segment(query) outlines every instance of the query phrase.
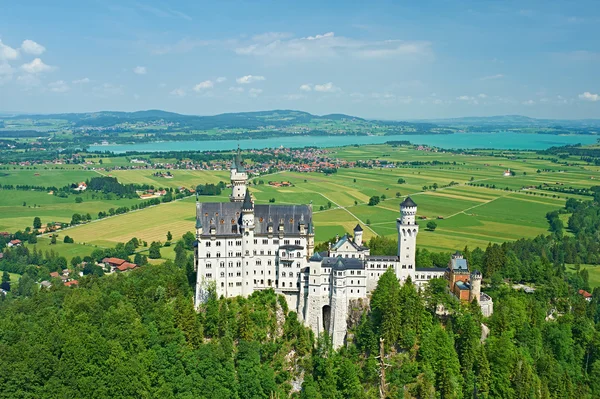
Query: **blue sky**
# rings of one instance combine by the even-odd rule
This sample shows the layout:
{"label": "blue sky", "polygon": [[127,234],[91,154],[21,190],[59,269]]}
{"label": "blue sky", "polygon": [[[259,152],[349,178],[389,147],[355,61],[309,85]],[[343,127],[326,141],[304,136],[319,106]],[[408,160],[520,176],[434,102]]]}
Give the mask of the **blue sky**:
{"label": "blue sky", "polygon": [[511,114],[557,118],[600,118],[600,8],[596,0],[560,1],[431,1],[214,1],[27,1],[0,0],[0,111],[39,113],[156,109],[203,115],[227,112],[279,109],[299,109],[318,114],[343,113],[372,118],[408,119]]}

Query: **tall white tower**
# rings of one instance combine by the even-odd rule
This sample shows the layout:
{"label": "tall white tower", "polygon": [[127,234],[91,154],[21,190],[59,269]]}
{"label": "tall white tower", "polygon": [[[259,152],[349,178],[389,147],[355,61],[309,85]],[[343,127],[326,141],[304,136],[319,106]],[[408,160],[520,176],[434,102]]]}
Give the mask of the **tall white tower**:
{"label": "tall white tower", "polygon": [[399,280],[404,281],[409,275],[414,283],[415,278],[416,256],[416,240],[419,228],[415,220],[417,211],[417,204],[408,196],[400,205],[400,218],[397,219],[398,241],[398,255],[399,259],[396,271],[396,275]]}
{"label": "tall white tower", "polygon": [[247,187],[247,181],[248,177],[242,162],[241,155],[239,147],[238,146],[238,150],[234,158],[231,167],[231,171],[230,176],[232,187],[232,193],[230,197],[230,202],[241,202],[244,200],[245,194]]}
{"label": "tall white tower", "polygon": [[242,296],[249,296],[253,291],[254,285],[249,282],[253,280],[251,274],[254,264],[254,234],[255,228],[254,207],[249,190],[247,187],[243,201],[241,221],[242,237]]}

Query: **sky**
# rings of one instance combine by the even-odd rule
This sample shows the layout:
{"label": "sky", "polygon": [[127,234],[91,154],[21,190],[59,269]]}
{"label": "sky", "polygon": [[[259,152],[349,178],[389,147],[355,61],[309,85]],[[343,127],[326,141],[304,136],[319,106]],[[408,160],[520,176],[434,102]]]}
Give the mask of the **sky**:
{"label": "sky", "polygon": [[132,1],[0,0],[0,112],[49,113],[159,109],[197,115],[278,109],[297,109],[317,114],[342,113],[364,117],[396,120],[517,114],[545,118],[600,118],[600,8],[597,0],[542,1],[442,0],[402,1],[309,0],[239,1]]}

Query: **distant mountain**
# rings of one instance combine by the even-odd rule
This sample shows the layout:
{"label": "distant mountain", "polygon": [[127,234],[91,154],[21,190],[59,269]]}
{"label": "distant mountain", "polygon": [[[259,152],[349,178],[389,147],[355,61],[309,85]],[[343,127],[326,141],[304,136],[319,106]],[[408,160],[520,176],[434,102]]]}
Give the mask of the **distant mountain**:
{"label": "distant mountain", "polygon": [[463,117],[455,118],[433,119],[416,120],[413,122],[430,122],[438,125],[453,126],[500,126],[523,127],[555,127],[559,126],[564,127],[600,127],[600,119],[565,120],[557,119],[541,119],[533,118],[521,115],[500,115],[502,116],[479,117]]}

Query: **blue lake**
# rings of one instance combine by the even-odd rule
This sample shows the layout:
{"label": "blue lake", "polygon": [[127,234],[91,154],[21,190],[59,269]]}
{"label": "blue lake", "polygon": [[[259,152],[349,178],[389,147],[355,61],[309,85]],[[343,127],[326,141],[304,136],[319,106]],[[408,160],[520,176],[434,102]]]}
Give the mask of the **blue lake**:
{"label": "blue lake", "polygon": [[506,132],[500,133],[462,133],[447,135],[406,135],[384,136],[297,136],[262,139],[188,141],[174,141],[125,144],[93,145],[89,147],[89,151],[111,151],[117,153],[122,153],[128,151],[151,152],[164,151],[199,151],[230,150],[235,149],[238,145],[243,149],[256,149],[280,147],[297,148],[309,146],[320,147],[332,147],[350,145],[380,144],[389,141],[409,141],[413,144],[421,144],[450,149],[470,149],[481,148],[531,150],[545,149],[550,147],[581,143],[582,144],[592,144],[597,142],[599,136],[583,135],[563,135],[525,134]]}

